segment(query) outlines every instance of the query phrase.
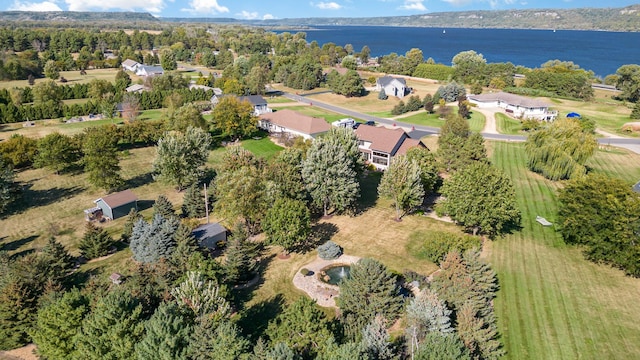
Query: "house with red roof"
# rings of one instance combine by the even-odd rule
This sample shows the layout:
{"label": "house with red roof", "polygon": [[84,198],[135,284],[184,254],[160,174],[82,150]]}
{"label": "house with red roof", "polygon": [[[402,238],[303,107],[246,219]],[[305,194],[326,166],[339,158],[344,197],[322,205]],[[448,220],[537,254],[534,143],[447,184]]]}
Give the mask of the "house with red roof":
{"label": "house with red roof", "polygon": [[354,130],[358,140],[358,146],[366,162],[373,165],[379,170],[386,170],[395,156],[402,155],[406,153],[408,149],[418,146],[427,148],[419,139],[411,139],[403,129],[399,128],[391,129],[379,126],[360,126]]}

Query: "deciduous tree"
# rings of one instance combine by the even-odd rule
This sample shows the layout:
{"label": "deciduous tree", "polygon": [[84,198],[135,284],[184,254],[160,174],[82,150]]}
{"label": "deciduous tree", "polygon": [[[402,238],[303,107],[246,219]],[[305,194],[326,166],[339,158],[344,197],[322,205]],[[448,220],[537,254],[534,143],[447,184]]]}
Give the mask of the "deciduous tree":
{"label": "deciduous tree", "polygon": [[57,174],[70,166],[80,158],[80,150],[73,140],[68,136],[55,132],[45,136],[38,141],[38,151],[34,160],[34,165],[37,167],[44,167],[53,171]]}
{"label": "deciduous tree", "polygon": [[211,143],[211,136],[206,132],[200,128],[188,127],[185,133],[176,132],[170,133],[166,133],[164,137],[159,140],[156,149],[156,157],[153,164],[153,169],[156,174],[156,179],[174,185],[179,191],[198,180],[202,174],[202,167],[205,163],[209,153],[209,147]]}
{"label": "deciduous tree", "polygon": [[228,96],[221,99],[212,112],[212,128],[219,131],[225,136],[234,140],[248,136],[254,133],[257,129],[257,118],[253,115],[254,110],[253,106],[247,101],[241,101],[237,98],[232,96]]}
{"label": "deciduous tree", "polygon": [[379,196],[391,199],[396,211],[396,221],[400,220],[402,216],[423,203],[425,194],[421,179],[421,171],[419,165],[415,162],[410,160],[405,156],[400,155],[395,157],[387,170],[383,175],[380,183],[378,187]]}
{"label": "deciduous tree", "polygon": [[286,198],[278,198],[266,212],[262,227],[270,242],[282,246],[287,254],[288,253],[303,245],[308,239],[310,232],[310,212],[306,205],[303,201]]}
{"label": "deciduous tree", "polygon": [[83,161],[85,166],[85,170],[88,174],[88,182],[97,187],[102,188],[108,192],[112,191],[122,186],[123,180],[119,174],[120,169],[117,149],[118,138],[115,127],[107,126],[87,128],[84,134],[84,142],[82,150],[84,154]]}
{"label": "deciduous tree", "polygon": [[498,234],[511,224],[517,224],[520,220],[520,211],[517,204],[514,187],[509,177],[497,168],[489,164],[477,162],[462,169],[452,175],[443,185],[441,192],[445,200],[440,205],[439,211],[448,215],[467,230],[472,231],[474,235],[479,232],[492,236]]}

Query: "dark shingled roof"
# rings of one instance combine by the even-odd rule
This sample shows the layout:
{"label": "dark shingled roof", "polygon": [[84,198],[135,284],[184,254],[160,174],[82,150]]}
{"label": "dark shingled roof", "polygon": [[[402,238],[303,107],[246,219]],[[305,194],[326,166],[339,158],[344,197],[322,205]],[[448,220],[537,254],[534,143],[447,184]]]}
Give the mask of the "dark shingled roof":
{"label": "dark shingled roof", "polygon": [[227,231],[220,223],[210,223],[208,224],[204,224],[199,226],[191,232],[197,238],[195,239],[201,240],[217,236],[218,235]]}

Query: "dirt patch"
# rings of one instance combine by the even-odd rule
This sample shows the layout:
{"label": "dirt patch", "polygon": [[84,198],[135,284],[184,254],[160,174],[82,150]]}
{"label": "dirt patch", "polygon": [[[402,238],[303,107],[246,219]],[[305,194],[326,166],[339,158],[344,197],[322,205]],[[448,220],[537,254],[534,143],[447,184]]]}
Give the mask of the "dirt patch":
{"label": "dirt patch", "polygon": [[38,358],[34,353],[37,347],[33,344],[29,344],[29,345],[19,348],[7,351],[0,351],[0,360],[37,360]]}

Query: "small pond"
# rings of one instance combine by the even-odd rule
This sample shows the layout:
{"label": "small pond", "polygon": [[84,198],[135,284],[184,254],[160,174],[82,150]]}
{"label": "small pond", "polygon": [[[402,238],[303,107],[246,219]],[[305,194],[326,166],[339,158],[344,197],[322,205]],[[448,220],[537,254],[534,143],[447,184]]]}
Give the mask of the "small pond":
{"label": "small pond", "polygon": [[321,281],[333,285],[338,285],[344,278],[349,278],[350,274],[350,265],[331,265],[333,266],[326,267],[321,270],[318,275]]}

